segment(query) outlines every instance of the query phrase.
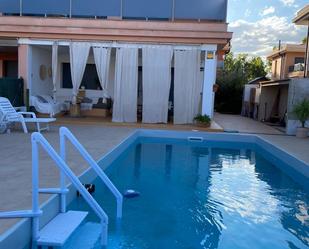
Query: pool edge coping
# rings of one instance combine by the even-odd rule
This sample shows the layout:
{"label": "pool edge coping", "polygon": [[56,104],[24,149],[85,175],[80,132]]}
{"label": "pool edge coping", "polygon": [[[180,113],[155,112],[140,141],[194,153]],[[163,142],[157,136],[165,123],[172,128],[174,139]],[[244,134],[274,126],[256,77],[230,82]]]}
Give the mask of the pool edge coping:
{"label": "pool edge coping", "polygon": [[[265,145],[276,151],[288,159],[288,165],[309,179],[309,164],[302,160],[291,154],[283,148],[260,136],[260,134],[231,133],[217,132],[193,131],[159,130],[147,129],[137,129],[133,131],[118,144],[111,149],[98,160],[97,161],[104,170],[124,151],[139,137],[143,136],[148,137],[178,138],[185,139],[190,135],[194,135],[198,134],[204,138],[214,141],[239,142],[244,142],[259,146],[263,149]],[[15,233],[23,234],[19,240],[25,240],[21,246],[16,248],[23,248],[29,244],[29,234],[31,236],[31,229],[23,231],[31,225],[31,218],[23,218],[0,235],[0,249],[8,247],[3,247],[6,243],[10,241],[10,237],[17,235]],[[41,221],[40,227],[45,226],[54,216],[58,214],[59,208],[59,195],[53,194],[46,200],[40,206],[44,214]],[[79,173],[78,178],[83,180],[88,178],[93,180],[96,176],[90,167],[80,174]],[[67,205],[69,205],[74,198],[76,192],[71,182],[67,185],[70,190],[68,196],[68,200]],[[301,165],[306,172],[299,171],[299,168],[293,166],[294,164]],[[282,161],[282,159],[274,154],[274,151],[270,151],[272,155]],[[57,208],[58,205],[58,210],[51,210]],[[242,137],[241,141],[238,140]]]}

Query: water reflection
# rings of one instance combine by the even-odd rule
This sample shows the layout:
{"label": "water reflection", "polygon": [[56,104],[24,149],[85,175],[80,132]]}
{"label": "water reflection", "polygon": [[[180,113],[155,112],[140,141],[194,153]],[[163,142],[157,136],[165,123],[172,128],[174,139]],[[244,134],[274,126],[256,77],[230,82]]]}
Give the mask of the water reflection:
{"label": "water reflection", "polygon": [[134,173],[133,173],[136,178],[139,178],[140,177],[141,167],[141,149],[142,145],[140,143],[136,145],[134,156],[135,156],[134,163]]}
{"label": "water reflection", "polygon": [[[112,166],[109,175],[113,181],[120,190],[132,188],[140,192],[141,196],[135,199],[125,201],[123,218],[120,230],[115,225],[114,219],[115,205],[114,197],[106,189],[96,182],[97,190],[95,197],[102,205],[111,218],[109,232],[112,248],[168,249],[173,248],[178,249],[249,249],[253,248],[264,249],[307,249],[309,236],[308,227],[308,194],[296,183],[256,153],[246,147],[230,148],[219,147],[204,144],[194,145],[186,143],[180,143],[176,144],[147,142],[138,144]],[[97,216],[90,214],[91,221],[96,221]]]}
{"label": "water reflection", "polygon": [[[305,245],[309,246],[309,212],[308,214],[309,207],[308,205],[309,201],[308,196],[303,192],[301,187],[296,183],[292,181],[290,177],[284,174],[273,174],[274,168],[276,166],[270,166],[265,163],[265,159],[258,155],[257,159],[257,164],[255,168],[256,173],[258,178],[262,181],[266,182],[270,187],[271,191],[269,191],[269,194],[275,197],[280,203],[279,210],[280,208],[280,221],[284,229],[292,234],[300,240]],[[289,241],[290,248],[299,248],[291,241]]]}

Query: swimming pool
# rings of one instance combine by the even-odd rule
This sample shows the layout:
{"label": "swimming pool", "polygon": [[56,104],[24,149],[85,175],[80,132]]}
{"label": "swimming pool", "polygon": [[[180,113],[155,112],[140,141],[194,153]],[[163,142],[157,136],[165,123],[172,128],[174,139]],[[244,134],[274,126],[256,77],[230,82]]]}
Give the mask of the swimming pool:
{"label": "swimming pool", "polygon": [[[140,197],[124,200],[123,218],[120,222],[115,219],[116,204],[114,198],[98,180],[93,181],[96,187],[94,196],[110,217],[108,248],[134,249],[209,248],[231,249],[252,248],[262,249],[309,248],[309,209],[308,178],[303,178],[294,172],[283,162],[273,158],[267,151],[251,143],[217,142],[206,141],[200,142],[192,142],[182,139],[140,137],[135,141],[105,170],[119,190],[133,189],[140,192]],[[99,238],[100,234],[99,220],[90,210],[82,198],[77,198],[70,204],[69,209],[89,211],[88,218],[73,235],[64,248],[79,249],[100,248]]]}

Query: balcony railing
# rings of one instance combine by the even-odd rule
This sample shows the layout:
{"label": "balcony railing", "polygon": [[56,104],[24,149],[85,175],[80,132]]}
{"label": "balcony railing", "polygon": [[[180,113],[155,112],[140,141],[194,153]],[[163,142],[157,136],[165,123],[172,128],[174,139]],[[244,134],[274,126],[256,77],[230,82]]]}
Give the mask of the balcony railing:
{"label": "balcony railing", "polygon": [[227,0],[140,0],[43,0],[0,0],[0,13],[7,15],[16,15],[49,16],[74,17],[97,18],[118,17],[122,18],[143,19],[169,20],[180,19],[207,20],[212,20],[226,22],[227,8]]}
{"label": "balcony railing", "polygon": [[303,72],[305,67],[304,63],[300,63],[290,66],[289,67],[289,73],[296,72],[301,72],[301,71]]}

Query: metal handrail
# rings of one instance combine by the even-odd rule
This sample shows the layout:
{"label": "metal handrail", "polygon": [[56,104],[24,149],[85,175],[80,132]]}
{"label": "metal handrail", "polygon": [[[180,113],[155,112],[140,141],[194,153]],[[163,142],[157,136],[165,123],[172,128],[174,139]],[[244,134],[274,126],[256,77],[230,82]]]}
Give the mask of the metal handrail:
{"label": "metal handrail", "polygon": [[[44,15],[46,18],[49,14],[42,12],[30,11],[30,13],[29,13],[29,9],[25,14],[24,5],[24,0],[19,0],[19,6],[15,11],[9,10],[2,10],[3,13],[14,14],[18,14],[22,16],[26,14],[31,14],[35,15],[36,14]],[[61,15],[70,18],[72,18],[73,15],[72,10],[74,9],[74,5],[73,0],[67,0],[69,9],[66,8],[68,7],[63,7],[61,12],[58,12],[50,13],[51,16],[56,15]],[[171,4],[171,5],[168,9],[170,13],[170,14],[166,16],[162,16],[162,18],[167,18],[173,21],[176,19],[176,7],[179,5],[176,0],[170,0]],[[125,11],[124,0],[120,0],[119,9],[119,17],[122,19]],[[218,17],[217,19],[222,20],[220,21],[226,22],[227,10],[228,1],[226,0],[225,0],[224,5],[226,6],[222,6],[225,10],[224,17]],[[84,16],[88,18],[92,17],[96,18],[98,14],[92,13],[85,13]],[[140,18],[144,18],[147,21],[149,17],[145,12],[143,15],[138,15],[134,17]],[[193,15],[189,18],[191,19],[199,20],[201,19],[192,14]],[[110,16],[108,13],[102,14],[104,16]],[[180,15],[177,19],[183,19]],[[204,19],[208,19],[205,15]]]}
{"label": "metal handrail", "polygon": [[[78,178],[68,166],[65,162],[57,153],[49,143],[43,136],[41,133],[36,132],[31,135],[32,149],[32,177],[33,181],[32,192],[33,190],[32,199],[32,211],[34,214],[40,212],[39,205],[39,149],[38,144],[42,147],[56,164],[56,165],[60,170],[72,183],[77,189],[89,205],[100,219],[102,227],[101,242],[103,246],[107,245],[108,216],[101,207],[92,196],[86,189],[82,184]],[[39,217],[33,217],[32,230],[34,243],[39,237]]]}
{"label": "metal handrail", "polygon": [[[123,196],[96,162],[82,145],[77,139],[70,131],[70,130],[65,127],[61,127],[59,132],[60,138],[60,154],[63,160],[65,161],[66,155],[66,138],[70,141],[73,146],[77,149],[83,158],[87,161],[90,166],[95,172],[115,197],[117,202],[117,218],[121,218],[122,216]],[[65,188],[66,187],[62,184],[61,183],[61,188]],[[64,182],[63,178],[61,182]]]}
{"label": "metal handrail", "polygon": [[[122,217],[122,195],[112,183],[97,164],[70,131],[66,128],[62,127],[60,132],[61,158],[58,154],[44,137],[43,135],[38,132],[34,132],[31,136],[32,150],[32,210],[24,210],[16,211],[0,212],[0,219],[13,218],[32,218],[32,237],[34,245],[39,238],[39,218],[42,214],[42,211],[39,206],[39,193],[52,193],[61,195],[61,212],[65,212],[65,196],[68,192],[68,190],[65,186],[65,177],[69,179],[95,213],[100,218],[102,227],[101,240],[101,245],[106,247],[107,243],[108,221],[108,216],[101,207],[83,185],[78,178],[68,166],[65,161],[65,138],[67,137],[96,172],[111,191],[113,192],[117,199],[117,217]],[[61,172],[60,177],[60,188],[39,188],[39,145],[43,148],[54,162]]]}

